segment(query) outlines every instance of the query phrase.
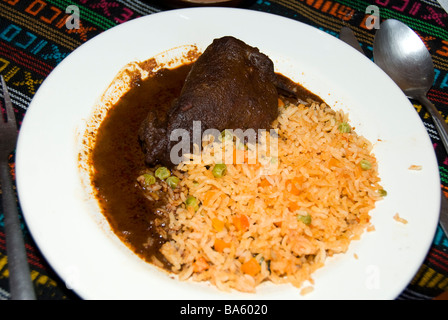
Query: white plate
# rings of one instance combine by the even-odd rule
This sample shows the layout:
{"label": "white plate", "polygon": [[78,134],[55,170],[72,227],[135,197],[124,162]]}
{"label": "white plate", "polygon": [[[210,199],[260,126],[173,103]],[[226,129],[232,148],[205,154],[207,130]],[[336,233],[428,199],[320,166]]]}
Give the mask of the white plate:
{"label": "white plate", "polygon": [[[440,187],[438,168],[432,145],[425,129],[413,107],[395,84],[367,58],[332,36],[309,26],[279,16],[239,9],[203,8],[168,11],[133,20],[101,34],[74,51],[51,73],[38,90],[26,114],[21,130],[17,152],[17,182],[21,204],[27,224],[38,246],[53,268],[69,286],[85,299],[336,299],[393,299],[406,287],[422,263],[432,241],[439,217]],[[272,57],[278,71],[301,83],[327,101],[333,108],[347,111],[356,130],[375,144],[374,152],[378,158],[380,175],[388,196],[371,212],[376,231],[365,234],[362,239],[353,243],[348,253],[336,256],[314,275],[314,291],[305,297],[290,285],[263,285],[256,294],[223,293],[205,284],[179,282],[136,257],[96,219],[82,186],[77,163],[77,140],[94,104],[121,68],[131,61],[145,60],[165,50],[183,45],[196,44],[203,50],[215,38],[232,34]],[[410,222],[405,225],[392,219],[396,213]],[[413,164],[423,166],[421,171],[407,170]]]}

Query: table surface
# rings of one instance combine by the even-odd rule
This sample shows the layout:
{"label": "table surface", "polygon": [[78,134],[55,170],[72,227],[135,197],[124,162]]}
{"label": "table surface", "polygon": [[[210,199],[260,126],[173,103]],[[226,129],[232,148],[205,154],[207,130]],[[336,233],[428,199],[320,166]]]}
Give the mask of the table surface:
{"label": "table surface", "polygon": [[[20,125],[29,104],[40,85],[52,70],[71,52],[79,46],[104,31],[132,19],[170,9],[162,1],[116,0],[0,0],[0,72],[6,80],[16,111],[17,120]],[[402,21],[415,30],[427,46],[433,58],[436,77],[428,96],[445,118],[448,113],[448,14],[437,1],[433,0],[277,0],[245,0],[239,6],[252,10],[274,13],[311,25],[337,37],[342,26],[350,26],[354,31],[367,55],[372,58],[372,46],[375,29],[366,28],[366,20],[375,8],[379,9],[381,19],[395,18]],[[448,239],[439,226],[425,261],[409,285],[397,298],[401,300],[427,300],[439,297],[448,291]],[[38,299],[45,300],[79,299],[55,273],[40,252],[28,231],[24,221],[23,226],[28,260],[31,267],[31,275]],[[439,165],[442,189],[448,197],[448,157],[429,115],[418,102],[412,101],[417,112],[423,121],[434,146]],[[8,269],[3,218],[3,213],[0,212],[0,300],[10,300],[8,278]],[[80,28],[71,30],[66,27],[66,10],[69,5],[76,5],[81,13]],[[11,155],[11,170],[14,171],[14,154]],[[0,92],[0,106],[3,107],[3,93]]]}

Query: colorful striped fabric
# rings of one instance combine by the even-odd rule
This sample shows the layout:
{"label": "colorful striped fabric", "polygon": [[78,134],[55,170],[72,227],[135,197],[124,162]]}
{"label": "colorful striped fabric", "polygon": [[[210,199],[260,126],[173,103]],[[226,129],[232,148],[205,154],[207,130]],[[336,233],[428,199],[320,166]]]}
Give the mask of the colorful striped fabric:
{"label": "colorful striped fabric", "polygon": [[[20,125],[31,100],[45,78],[65,57],[82,44],[104,31],[124,22],[146,15],[169,9],[163,6],[163,1],[156,2],[136,0],[0,0],[0,72],[7,82]],[[393,18],[403,21],[416,31],[426,44],[433,57],[436,76],[433,87],[427,95],[440,111],[445,118],[448,114],[448,13],[434,0],[251,0],[247,0],[241,6],[254,10],[273,13],[306,23],[337,37],[342,26],[350,26],[354,31],[368,57],[373,58],[372,47],[375,29],[371,30],[365,26],[372,9],[378,8],[382,19]],[[427,257],[417,274],[397,299],[433,299],[448,290],[448,239],[439,227]],[[71,292],[52,270],[33,242],[24,224],[28,258],[32,272],[32,277],[39,299],[78,299],[75,293]],[[441,187],[448,197],[448,157],[429,115],[418,102],[413,101],[414,106],[425,125],[428,133],[432,140],[439,163],[441,178]],[[3,216],[0,212],[0,299],[9,299],[8,271],[3,224]],[[70,9],[73,4],[82,12],[79,28],[66,28],[66,22],[72,13]],[[10,161],[13,169],[14,155]],[[4,101],[0,99],[0,107]]]}

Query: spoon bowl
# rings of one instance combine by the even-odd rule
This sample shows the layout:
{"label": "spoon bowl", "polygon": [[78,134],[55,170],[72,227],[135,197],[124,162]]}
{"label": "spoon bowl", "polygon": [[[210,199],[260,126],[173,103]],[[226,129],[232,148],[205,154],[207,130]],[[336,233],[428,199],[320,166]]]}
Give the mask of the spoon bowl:
{"label": "spoon bowl", "polygon": [[434,78],[434,68],[431,56],[423,42],[415,32],[402,22],[390,19],[382,23],[380,28],[375,35],[373,52],[375,63],[379,66],[395,81],[408,97],[415,98],[422,94],[426,94],[433,84]]}
{"label": "spoon bowl", "polygon": [[375,63],[389,75],[408,97],[420,101],[427,110],[431,116],[437,129],[442,142],[448,151],[448,127],[445,121],[436,108],[429,100],[426,95],[433,84],[435,75],[433,62],[430,54],[425,45],[418,35],[410,28],[405,24],[397,20],[389,19],[382,23],[375,35],[373,49],[373,55]]}

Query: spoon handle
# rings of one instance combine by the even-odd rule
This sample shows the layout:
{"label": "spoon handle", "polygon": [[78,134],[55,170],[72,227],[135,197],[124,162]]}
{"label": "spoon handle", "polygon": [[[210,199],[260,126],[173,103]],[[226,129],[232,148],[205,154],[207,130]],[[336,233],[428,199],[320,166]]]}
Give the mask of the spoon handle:
{"label": "spoon handle", "polygon": [[418,100],[425,106],[427,110],[430,114],[431,115],[438,132],[444,146],[447,151],[448,149],[448,125],[443,118],[439,112],[430,100],[424,95],[418,97]]}

